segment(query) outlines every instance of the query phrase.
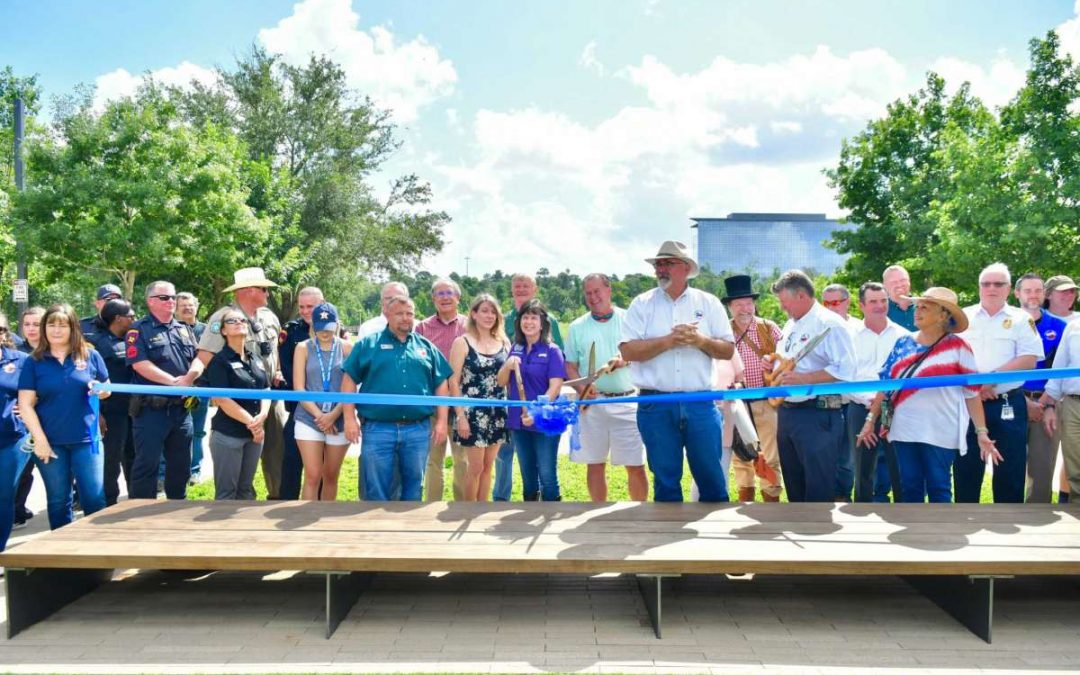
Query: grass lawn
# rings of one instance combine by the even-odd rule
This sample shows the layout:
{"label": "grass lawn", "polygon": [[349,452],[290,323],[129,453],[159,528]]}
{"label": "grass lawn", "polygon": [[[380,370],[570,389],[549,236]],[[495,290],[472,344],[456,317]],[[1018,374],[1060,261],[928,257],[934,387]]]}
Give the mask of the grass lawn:
{"label": "grass lawn", "polygon": [[[588,501],[589,497],[586,482],[586,469],[584,465],[571,463],[565,455],[559,455],[558,460],[558,473],[563,501]],[[338,500],[355,501],[358,497],[358,461],[354,458],[347,458],[343,466],[339,482]],[[625,469],[608,465],[607,469],[608,485],[608,499],[612,501],[629,500]],[[188,488],[187,494],[189,499],[213,500],[214,488],[212,479]],[[449,469],[453,461],[448,457],[446,463],[443,500],[451,500],[452,473]],[[254,479],[258,499],[263,500],[267,495],[260,467]],[[989,473],[984,480],[981,497],[981,503],[992,503],[992,494]],[[521,484],[516,461],[512,497],[513,501],[521,501]],[[684,466],[684,471],[682,483],[684,499],[690,501],[690,476],[688,467]],[[729,476],[729,494],[736,495],[737,491],[733,476]],[[781,501],[787,501],[786,493],[781,496]]]}

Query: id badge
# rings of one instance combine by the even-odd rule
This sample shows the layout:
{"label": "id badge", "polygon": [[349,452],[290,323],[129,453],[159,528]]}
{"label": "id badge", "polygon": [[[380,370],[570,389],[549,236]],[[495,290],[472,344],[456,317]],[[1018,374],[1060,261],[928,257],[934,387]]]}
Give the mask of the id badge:
{"label": "id badge", "polygon": [[320,408],[323,413],[327,413],[331,412],[334,406],[333,402],[328,401],[320,403]]}
{"label": "id badge", "polygon": [[1002,406],[1001,413],[1001,420],[1006,421],[1013,421],[1015,416],[1013,407],[1010,404],[1006,403]]}

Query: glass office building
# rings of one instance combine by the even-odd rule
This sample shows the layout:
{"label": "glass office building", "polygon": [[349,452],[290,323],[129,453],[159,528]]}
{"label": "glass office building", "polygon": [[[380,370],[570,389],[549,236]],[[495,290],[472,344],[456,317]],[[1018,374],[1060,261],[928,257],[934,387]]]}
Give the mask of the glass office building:
{"label": "glass office building", "polygon": [[789,213],[731,213],[725,218],[693,218],[699,264],[714,272],[749,273],[767,276],[778,270],[797,268],[823,274],[831,274],[842,265],[847,257],[824,245],[835,230],[853,228],[853,224],[842,224],[821,214]]}

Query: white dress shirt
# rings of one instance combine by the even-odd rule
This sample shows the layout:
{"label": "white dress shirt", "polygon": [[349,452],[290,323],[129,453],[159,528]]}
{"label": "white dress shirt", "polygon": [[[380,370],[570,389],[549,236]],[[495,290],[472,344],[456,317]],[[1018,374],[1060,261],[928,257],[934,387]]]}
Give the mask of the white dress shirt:
{"label": "white dress shirt", "polygon": [[[1072,368],[1080,366],[1080,322],[1074,321],[1068,325],[1063,334],[1052,365],[1053,369]],[[1080,377],[1048,379],[1045,390],[1047,394],[1056,400],[1060,400],[1067,395],[1080,395]]]}
{"label": "white dress shirt", "polygon": [[[881,369],[899,337],[910,334],[909,330],[888,319],[886,326],[881,333],[876,333],[862,322],[854,337],[854,344],[856,356],[856,368],[855,381],[877,380]],[[876,393],[871,391],[848,394],[851,400],[864,406],[869,407]]]}
{"label": "white dress shirt", "polygon": [[[716,296],[697,289],[689,287],[674,301],[667,292],[657,288],[641,294],[633,300],[623,319],[620,343],[663,337],[669,335],[675,325],[697,322],[699,332],[708,337],[733,342],[734,337],[725,308]],[[690,391],[705,391],[711,389],[712,357],[696,347],[683,346],[670,349],[644,362],[631,362],[630,369],[636,387],[667,392]]]}
{"label": "white dress shirt", "polygon": [[[829,328],[831,329],[821,343],[795,366],[794,372],[807,373],[823,370],[840,381],[854,381],[856,371],[856,358],[853,340],[844,319],[815,301],[808,312],[798,320],[790,319],[784,325],[781,339],[777,346],[779,354],[786,358],[794,358],[809,341]],[[810,400],[810,396],[799,396],[786,399],[792,402]]]}
{"label": "white dress shirt", "polygon": [[[1031,317],[1024,310],[1006,305],[992,316],[979,304],[963,309],[969,320],[969,328],[959,335],[972,347],[980,374],[991,372],[1018,356],[1034,356],[1041,361],[1044,357],[1042,341]],[[1002,394],[1021,386],[1023,381],[1001,383],[995,386],[995,393]]]}

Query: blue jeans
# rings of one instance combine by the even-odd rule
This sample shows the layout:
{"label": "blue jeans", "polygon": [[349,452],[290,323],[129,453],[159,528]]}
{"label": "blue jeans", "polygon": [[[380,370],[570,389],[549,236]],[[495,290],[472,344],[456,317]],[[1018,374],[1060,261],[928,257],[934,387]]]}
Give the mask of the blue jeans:
{"label": "blue jeans", "polygon": [[24,468],[28,463],[32,455],[19,449],[24,439],[20,439],[15,443],[0,449],[0,553],[4,550],[12,530],[15,506],[15,493]]}
{"label": "blue jeans", "polygon": [[[983,403],[989,434],[1004,460],[994,467],[992,483],[994,503],[1023,503],[1026,488],[1027,444],[1027,430],[1028,424],[1026,400],[1021,389],[1017,388],[1007,394],[1008,403],[1013,409],[1014,419],[1002,421],[1001,416],[1005,401],[999,396]],[[981,459],[973,424],[969,423],[967,435],[967,452],[962,458],[957,452],[954,463],[954,488],[957,503],[979,503],[986,469],[985,462]]]}
{"label": "blue jeans", "polygon": [[201,472],[201,465],[204,454],[204,440],[206,436],[206,420],[208,415],[209,403],[209,399],[204,398],[200,398],[198,406],[191,412],[193,428],[190,473],[195,474]]}
{"label": "blue jeans", "polygon": [[509,501],[511,497],[513,476],[513,463],[515,452],[513,434],[509,433],[505,442],[498,451],[494,465],[494,476],[492,492],[492,501]]}
{"label": "blue jeans", "polygon": [[928,495],[930,503],[950,503],[952,499],[950,470],[959,451],[922,443],[898,441],[892,443],[897,455],[900,467],[901,485],[901,503],[924,503]]}
{"label": "blue jeans", "polygon": [[364,499],[372,501],[389,501],[394,499],[394,486],[395,472],[400,478],[400,499],[404,501],[421,501],[423,479],[430,443],[430,418],[425,418],[415,423],[403,424],[367,420],[363,422],[362,431],[361,461],[363,470]]}
{"label": "blue jeans", "polygon": [[698,487],[701,502],[728,502],[727,479],[721,467],[722,445],[722,416],[712,401],[675,403],[657,403],[639,402],[637,414],[637,425],[646,449],[647,462],[654,477],[654,501],[683,502],[681,483],[684,451],[692,475]]}
{"label": "blue jeans", "polygon": [[72,522],[74,516],[72,509],[73,502],[72,481],[73,477],[79,492],[80,503],[85,516],[105,508],[103,482],[104,454],[96,442],[77,444],[55,444],[51,446],[56,457],[45,463],[34,457],[46,489],[48,515],[51,529],[55,530]]}
{"label": "blue jeans", "polygon": [[538,432],[523,430],[512,430],[513,444],[517,454],[522,481],[524,501],[536,501],[538,497],[545,501],[560,501],[561,497],[557,473],[557,456],[560,436],[551,436]]}

